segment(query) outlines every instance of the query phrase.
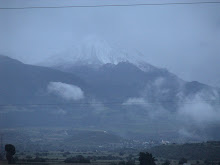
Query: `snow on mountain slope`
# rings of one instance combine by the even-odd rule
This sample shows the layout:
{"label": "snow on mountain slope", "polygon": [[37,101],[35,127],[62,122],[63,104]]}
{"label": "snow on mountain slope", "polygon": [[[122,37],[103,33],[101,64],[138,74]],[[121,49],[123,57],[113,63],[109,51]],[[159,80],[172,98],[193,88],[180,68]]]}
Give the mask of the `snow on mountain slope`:
{"label": "snow on mountain slope", "polygon": [[121,62],[127,62],[131,63],[135,65],[144,71],[148,71],[154,67],[147,63],[146,60],[143,55],[139,52],[135,50],[130,50],[122,49],[115,45],[112,45],[96,36],[92,35],[92,36],[87,37],[80,42],[79,43],[79,44],[73,46],[66,51],[57,55],[54,55],[50,57],[45,61],[40,63],[40,65],[47,66],[59,66],[67,68],[72,66],[75,65],[89,65],[98,67],[105,64],[110,63],[115,65]]}

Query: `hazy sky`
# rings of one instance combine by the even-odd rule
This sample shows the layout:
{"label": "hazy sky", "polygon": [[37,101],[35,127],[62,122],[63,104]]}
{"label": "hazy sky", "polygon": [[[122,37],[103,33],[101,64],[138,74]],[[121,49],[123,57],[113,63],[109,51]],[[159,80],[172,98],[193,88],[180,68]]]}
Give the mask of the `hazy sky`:
{"label": "hazy sky", "polygon": [[[9,56],[22,60],[29,63],[33,63],[46,57],[55,54],[60,53],[71,47],[74,43],[88,35],[94,34],[99,36],[110,42],[119,44],[125,48],[133,48],[138,50],[144,54],[148,62],[159,67],[166,68],[180,77],[186,80],[194,80],[220,87],[220,4],[204,4],[202,5],[183,5],[161,6],[114,7],[96,8],[75,8],[53,9],[38,9],[16,10],[0,10],[0,53]],[[103,1],[99,0],[40,0],[36,1],[32,0],[0,0],[0,7],[44,6],[86,5],[103,4],[122,4],[145,3],[147,1],[129,0],[107,0]],[[147,3],[176,2],[177,0],[170,1],[154,0]],[[184,2],[179,0],[178,2]]]}

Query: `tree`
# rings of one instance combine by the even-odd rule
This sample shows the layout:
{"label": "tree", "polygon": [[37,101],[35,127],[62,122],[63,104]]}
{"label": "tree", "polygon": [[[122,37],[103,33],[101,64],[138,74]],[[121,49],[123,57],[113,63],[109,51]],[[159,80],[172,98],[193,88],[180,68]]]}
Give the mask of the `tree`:
{"label": "tree", "polygon": [[140,152],[139,157],[140,165],[157,165],[155,163],[156,159],[152,156],[153,155],[147,152]]}
{"label": "tree", "polygon": [[16,152],[14,145],[10,144],[6,144],[5,146],[6,156],[7,161],[8,159],[8,164],[15,164],[15,159],[14,161],[13,156]]}

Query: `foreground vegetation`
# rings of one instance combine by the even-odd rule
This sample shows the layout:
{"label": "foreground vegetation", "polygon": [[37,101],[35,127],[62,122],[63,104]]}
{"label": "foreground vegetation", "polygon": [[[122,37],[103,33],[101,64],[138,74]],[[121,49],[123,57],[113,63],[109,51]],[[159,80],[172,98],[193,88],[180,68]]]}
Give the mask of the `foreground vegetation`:
{"label": "foreground vegetation", "polygon": [[[204,160],[200,159],[188,159],[184,158],[176,159],[170,159],[159,157],[155,157],[147,152],[142,152],[140,153],[135,150],[125,149],[118,151],[112,152],[108,151],[104,152],[105,151],[87,152],[81,152],[59,151],[52,151],[30,152],[31,151],[23,152],[19,151],[14,155],[15,161],[16,159],[16,164],[43,165],[49,165],[58,164],[62,165],[67,164],[96,165],[177,165],[182,164],[187,162],[192,165],[219,165],[220,161],[213,160],[209,159]],[[0,165],[8,164],[6,159],[0,161]],[[171,146],[163,146],[164,148],[167,147],[169,148]]]}
{"label": "foreground vegetation", "polygon": [[[121,139],[105,132],[95,131],[97,132],[83,131],[75,131],[75,135],[64,145],[58,144],[59,138],[53,139],[53,145],[57,146],[52,150],[48,144],[44,141],[45,145],[42,147],[37,143],[36,139],[31,139],[33,144],[38,145],[37,147],[33,147],[27,143],[14,143],[15,147],[12,145],[5,145],[5,149],[0,148],[0,151],[6,150],[5,154],[0,152],[0,164],[7,164],[6,158],[8,159],[14,157],[12,162],[16,161],[16,164],[80,164],[103,165],[137,165],[141,164],[140,152],[149,153],[153,153],[148,157],[152,157],[153,164],[142,163],[142,165],[154,165],[154,163],[158,165],[171,165],[182,164],[187,162],[191,164],[202,165],[220,165],[220,141],[211,141],[200,143],[190,143],[182,144],[166,143],[163,145],[153,145],[149,143],[147,148],[145,143],[141,143],[134,141],[121,141]],[[84,139],[81,140],[81,134],[93,141],[93,143],[88,140],[86,144],[80,145]],[[50,141],[51,136],[46,136],[46,140]],[[59,136],[58,135],[57,131],[53,135]],[[69,131],[65,133],[71,134],[71,132]],[[78,145],[72,145],[78,143]],[[70,144],[70,146],[66,145]]]}

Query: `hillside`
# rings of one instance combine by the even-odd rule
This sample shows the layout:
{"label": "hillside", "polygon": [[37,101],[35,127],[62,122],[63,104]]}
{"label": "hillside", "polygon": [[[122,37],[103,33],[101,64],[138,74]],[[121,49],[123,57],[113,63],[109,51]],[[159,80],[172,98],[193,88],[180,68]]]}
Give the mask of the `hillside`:
{"label": "hillside", "polygon": [[71,151],[82,149],[90,149],[90,150],[111,148],[108,146],[115,145],[119,145],[126,140],[112,133],[107,132],[102,130],[89,130],[83,129],[61,128],[36,128],[32,127],[31,128],[27,128],[5,129],[1,129],[0,134],[4,134],[4,144],[11,143],[15,145],[17,150],[24,151],[24,150],[39,151],[45,150],[56,151],[60,150]]}
{"label": "hillside", "polygon": [[1,93],[0,94],[0,103],[5,104],[11,104],[34,103],[49,103],[53,101],[53,100],[58,101],[57,99],[47,93],[47,87],[50,82],[61,82],[69,84],[73,84],[80,87],[86,91],[86,84],[78,77],[71,74],[66,73],[49,68],[30,65],[24,64],[19,61],[10,58],[5,56],[0,56],[0,79],[1,83],[0,88]]}
{"label": "hillside", "polygon": [[219,158],[220,152],[220,142],[218,141],[209,141],[211,142],[197,143],[191,143],[179,145],[178,144],[166,145],[154,147],[149,151],[153,153],[154,156],[161,157],[168,159],[175,159],[179,160],[184,157],[185,158],[189,160],[211,160],[220,161],[220,156]]}

